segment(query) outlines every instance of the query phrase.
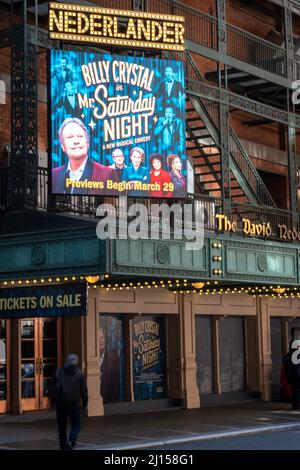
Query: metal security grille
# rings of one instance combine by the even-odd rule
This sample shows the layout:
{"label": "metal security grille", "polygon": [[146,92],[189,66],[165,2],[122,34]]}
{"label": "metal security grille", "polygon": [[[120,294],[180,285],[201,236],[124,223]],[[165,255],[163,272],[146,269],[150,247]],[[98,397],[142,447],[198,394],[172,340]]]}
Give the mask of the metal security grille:
{"label": "metal security grille", "polygon": [[196,315],[196,353],[197,375],[197,382],[200,394],[213,394],[213,369],[212,346],[212,334],[211,317],[205,316],[200,316]]}
{"label": "metal security grille", "polygon": [[230,392],[245,391],[245,363],[244,340],[244,319],[240,317],[225,317],[220,322],[219,335],[220,357],[220,371],[221,393]]}

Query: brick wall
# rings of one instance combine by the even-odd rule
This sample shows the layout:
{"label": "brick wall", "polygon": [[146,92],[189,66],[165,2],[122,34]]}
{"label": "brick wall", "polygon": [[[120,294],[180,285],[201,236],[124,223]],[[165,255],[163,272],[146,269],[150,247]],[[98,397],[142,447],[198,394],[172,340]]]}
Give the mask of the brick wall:
{"label": "brick wall", "polygon": [[184,3],[190,6],[208,14],[214,15],[214,17],[216,13],[215,4],[215,0],[183,0],[182,4],[183,3]]}
{"label": "brick wall", "polygon": [[38,82],[41,84],[47,84],[47,68],[46,53],[40,53],[38,56],[37,66],[38,70]]}
{"label": "brick wall", "polygon": [[226,17],[227,22],[232,24],[236,26],[260,37],[266,37],[269,31],[276,27],[276,19],[259,11],[255,11],[255,7],[253,8],[242,8],[239,4],[239,2],[233,1],[228,1],[227,4],[227,19]]}
{"label": "brick wall", "polygon": [[1,94],[0,107],[0,167],[7,166],[7,153],[5,150],[5,146],[9,144],[11,139],[10,133],[11,125],[11,105],[10,82],[10,67],[11,61],[10,52],[10,48],[4,48],[0,50],[0,70],[1,90],[4,90]]}
{"label": "brick wall", "polygon": [[46,94],[47,90],[47,66],[46,53],[43,53],[38,56],[38,74],[39,92],[38,115],[38,146],[39,150],[46,151],[48,147],[48,140],[47,127],[48,127]]}
{"label": "brick wall", "polygon": [[[255,142],[275,148],[285,150],[284,145],[277,126],[262,126],[250,127],[240,123],[245,118],[236,112],[231,115],[231,122],[239,137],[249,141]],[[255,15],[248,11],[237,7],[236,2],[233,0],[227,3],[227,21],[260,36],[264,36],[275,26],[275,20],[262,15]],[[5,165],[4,154],[4,144],[10,143],[10,121],[11,117],[10,100],[9,92],[6,97],[6,105],[0,105],[1,118],[0,123],[0,165]],[[47,108],[45,94],[44,92],[40,94],[41,98],[38,104],[38,146],[41,151],[47,151]],[[45,90],[47,82],[47,71],[46,54],[42,53],[38,55],[38,76],[39,88]],[[215,0],[185,0],[185,3],[193,7],[210,14],[215,14]],[[205,75],[206,72],[216,70],[217,64],[212,60],[199,56],[193,55],[201,73]],[[10,49],[0,49],[0,73],[10,74]],[[1,10],[0,21],[0,28],[9,27],[9,17],[8,13]],[[300,149],[300,135],[297,138],[297,148]]]}
{"label": "brick wall", "polygon": [[[10,87],[8,81],[9,81],[10,67],[11,60],[10,59],[10,48],[4,48],[0,50],[0,80],[2,80],[1,87],[0,112],[0,167],[7,165],[5,149],[5,145],[10,143],[11,114],[10,97]],[[0,19],[0,29],[4,29],[10,26],[9,12],[1,10]]]}
{"label": "brick wall", "polygon": [[237,133],[239,137],[243,138],[243,139],[273,147],[284,150],[280,137],[280,136],[277,124],[265,125],[260,125],[251,127],[241,123],[244,121],[254,120],[259,119],[259,116],[246,115],[236,111],[230,115],[230,122],[233,127]]}
{"label": "brick wall", "polygon": [[46,103],[39,102],[38,105],[38,146],[39,150],[46,151],[48,147],[48,143],[47,138],[48,140],[47,128],[48,124],[47,119],[47,107]]}

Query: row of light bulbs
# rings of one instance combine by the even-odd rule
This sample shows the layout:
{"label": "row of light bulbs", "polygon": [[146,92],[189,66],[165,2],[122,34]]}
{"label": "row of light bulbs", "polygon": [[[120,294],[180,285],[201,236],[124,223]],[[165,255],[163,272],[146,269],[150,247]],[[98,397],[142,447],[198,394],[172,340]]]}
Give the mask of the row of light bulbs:
{"label": "row of light bulbs", "polygon": [[[2,286],[6,286],[12,285],[16,286],[21,285],[25,285],[45,283],[50,283],[55,282],[55,283],[75,281],[81,281],[85,280],[89,283],[97,282],[100,280],[100,276],[69,276],[63,276],[61,277],[53,277],[37,279],[15,280],[8,281],[4,281],[2,282]],[[101,276],[102,277],[107,279],[110,276],[107,274],[103,275],[105,276]]]}
{"label": "row of light bulbs", "polygon": [[180,280],[159,280],[127,282],[121,281],[108,281],[110,275],[106,274],[101,276],[66,276],[27,280],[19,280],[3,281],[2,286],[16,286],[57,282],[80,281],[86,281],[88,284],[88,288],[111,290],[127,290],[134,289],[167,288],[175,293],[192,293],[201,295],[234,294],[252,295],[254,297],[277,297],[281,298],[294,297],[300,297],[300,293],[297,287],[283,287],[279,285],[275,286],[225,287],[217,286],[219,281],[209,281],[205,282],[201,281],[195,282],[191,282],[186,279]]}
{"label": "row of light bulbs", "polygon": [[[149,43],[145,42],[142,42],[134,40],[128,41],[121,39],[96,37],[93,36],[93,42],[103,44],[109,44],[125,46],[129,46],[142,47],[146,48],[149,47]],[[91,41],[90,37],[82,35],[77,34],[59,33],[51,33],[51,39],[61,39],[67,41],[73,40],[74,41],[78,41],[90,43]],[[164,48],[165,49],[175,51],[183,51],[185,46],[178,45],[157,43],[151,42],[151,48],[160,49]]]}
{"label": "row of light bulbs", "polygon": [[[79,11],[84,12],[118,15],[123,16],[141,17],[144,18],[159,19],[168,21],[172,21],[185,22],[185,17],[181,16],[170,15],[158,13],[153,13],[133,11],[112,9],[106,8],[102,8],[98,6],[91,7],[78,5],[63,4],[54,2],[50,2],[50,8],[62,10],[74,11],[79,12]],[[49,14],[54,14],[51,10]]]}

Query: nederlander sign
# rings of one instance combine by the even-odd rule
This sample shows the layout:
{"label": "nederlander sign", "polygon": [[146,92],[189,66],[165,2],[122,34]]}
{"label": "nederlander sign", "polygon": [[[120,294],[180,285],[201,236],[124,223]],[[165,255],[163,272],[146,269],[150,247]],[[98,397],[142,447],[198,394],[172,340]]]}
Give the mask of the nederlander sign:
{"label": "nederlander sign", "polygon": [[[242,218],[242,231],[244,235],[249,236],[255,236],[264,238],[268,238],[275,235],[270,222],[255,223],[247,218]],[[236,221],[231,221],[228,217],[223,214],[215,214],[216,224],[216,232],[227,232],[234,233],[238,232],[238,227]],[[290,228],[283,224],[277,224],[277,235],[280,240],[289,241],[300,241],[300,232],[294,227]]]}
{"label": "nederlander sign", "polygon": [[173,15],[117,10],[104,8],[54,3],[49,3],[49,35],[51,39],[57,39],[61,40],[108,44],[116,45],[163,49],[182,51],[184,50],[184,17]]}

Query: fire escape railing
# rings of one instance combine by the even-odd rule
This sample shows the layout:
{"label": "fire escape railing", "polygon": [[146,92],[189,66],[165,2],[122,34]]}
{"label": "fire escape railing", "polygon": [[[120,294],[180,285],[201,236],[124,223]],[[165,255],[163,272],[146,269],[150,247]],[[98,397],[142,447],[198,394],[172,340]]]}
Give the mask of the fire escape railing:
{"label": "fire escape railing", "polygon": [[[232,222],[236,220],[238,229],[237,232],[242,233],[243,219],[247,219],[256,224],[265,224],[269,223],[272,228],[274,233],[270,238],[278,239],[278,236],[276,236],[276,232],[278,225],[285,225],[288,229],[292,227],[292,215],[291,211],[276,208],[262,207],[246,205],[238,203],[232,203],[231,205],[229,218]],[[299,226],[299,220],[298,222],[298,228]]]}
{"label": "fire escape railing", "polygon": [[294,80],[300,80],[300,56],[295,54],[294,57],[295,66],[294,69]]}
{"label": "fire escape railing", "polygon": [[241,144],[235,132],[232,127],[230,127],[229,136],[229,147],[230,153],[236,162],[244,177],[245,181],[253,190],[259,201],[263,205],[277,207],[273,199],[260,176],[250,158]]}
{"label": "fire escape railing", "polygon": [[[229,56],[279,76],[283,77],[287,77],[287,53],[286,48],[277,45],[251,33],[243,30],[233,25],[227,23],[227,54]],[[147,11],[157,13],[163,13],[184,16],[186,25],[185,38],[189,41],[214,50],[218,50],[218,19],[191,6],[184,4],[177,0],[147,0]],[[132,5],[130,0],[114,0],[114,8],[130,10]],[[111,0],[94,0],[95,4],[105,7],[111,7]],[[300,69],[296,66],[296,77],[300,77]],[[299,59],[295,54],[295,62]]]}
{"label": "fire escape railing", "polygon": [[271,73],[285,77],[286,75],[286,49],[276,45],[230,24],[227,24],[227,54],[232,57],[248,63]]}
{"label": "fire escape railing", "polygon": [[[237,234],[243,235],[243,218],[249,218],[252,222],[257,223],[269,222],[274,232],[269,238],[277,241],[276,227],[280,224],[285,225],[290,229],[292,226],[292,216],[290,211],[271,207],[252,206],[247,204],[232,203],[228,217],[233,221],[237,221]],[[121,214],[121,210],[118,197],[81,196],[73,195],[54,195],[54,209],[57,214],[76,215],[95,219],[97,207],[103,202],[112,204],[118,218]],[[194,214],[203,211],[204,222],[204,230],[216,232],[216,222],[215,215],[219,213],[223,213],[223,202],[221,198],[217,198],[204,195],[192,194],[188,194],[186,199],[176,200],[172,200],[172,203],[185,204],[192,204]],[[48,184],[49,172],[47,168],[38,168],[38,210],[48,210]],[[8,202],[7,180],[8,168],[0,168],[0,206],[1,210],[7,208]],[[136,202],[140,202],[146,205],[150,216],[151,216],[151,205],[156,204],[166,203],[166,199],[149,199],[145,198],[141,199],[128,198],[127,203],[128,207]],[[299,223],[296,229],[300,228]]]}

